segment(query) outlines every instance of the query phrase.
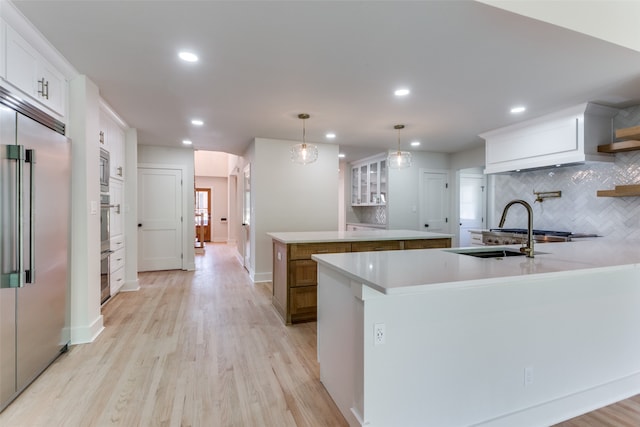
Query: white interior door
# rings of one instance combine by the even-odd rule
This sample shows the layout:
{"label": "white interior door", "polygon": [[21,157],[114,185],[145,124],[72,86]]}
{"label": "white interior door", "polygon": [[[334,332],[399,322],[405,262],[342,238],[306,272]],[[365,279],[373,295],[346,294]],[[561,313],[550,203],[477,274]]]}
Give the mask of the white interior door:
{"label": "white interior door", "polygon": [[419,229],[423,231],[445,233],[449,233],[449,205],[448,180],[449,174],[445,171],[430,171],[421,169],[420,174],[420,205],[419,218],[420,220]]}
{"label": "white interior door", "polygon": [[469,231],[473,229],[482,229],[485,227],[486,197],[486,179],[484,175],[480,174],[460,174],[460,223],[459,238],[460,246],[471,246],[471,240]]}
{"label": "white interior door", "polygon": [[178,269],[182,269],[182,171],[177,169],[145,168],[138,168],[138,213],[139,217],[138,236],[139,242],[138,263],[139,271],[148,271]]}

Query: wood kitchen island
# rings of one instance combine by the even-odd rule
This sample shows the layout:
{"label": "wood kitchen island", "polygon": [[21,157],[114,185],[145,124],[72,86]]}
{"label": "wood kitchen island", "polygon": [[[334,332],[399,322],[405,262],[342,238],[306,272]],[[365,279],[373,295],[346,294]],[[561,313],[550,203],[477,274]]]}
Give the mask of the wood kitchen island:
{"label": "wood kitchen island", "polygon": [[452,235],[408,230],[368,230],[364,231],[347,231],[279,232],[267,233],[273,240],[273,292],[272,303],[286,324],[315,321],[317,309],[317,263],[311,259],[312,254],[403,250],[414,249],[450,248]]}

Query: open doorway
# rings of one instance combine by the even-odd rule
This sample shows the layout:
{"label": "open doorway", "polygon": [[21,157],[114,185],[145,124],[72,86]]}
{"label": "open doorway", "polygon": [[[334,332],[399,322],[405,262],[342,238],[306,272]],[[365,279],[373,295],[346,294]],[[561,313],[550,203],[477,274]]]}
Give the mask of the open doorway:
{"label": "open doorway", "polygon": [[210,227],[211,219],[211,188],[195,188],[195,215],[196,237],[197,241],[201,244],[211,241],[211,225]]}
{"label": "open doorway", "polygon": [[486,177],[481,170],[471,169],[464,169],[460,171],[459,206],[459,246],[463,247],[471,245],[471,239],[470,230],[482,230],[486,225],[486,216],[487,188]]}

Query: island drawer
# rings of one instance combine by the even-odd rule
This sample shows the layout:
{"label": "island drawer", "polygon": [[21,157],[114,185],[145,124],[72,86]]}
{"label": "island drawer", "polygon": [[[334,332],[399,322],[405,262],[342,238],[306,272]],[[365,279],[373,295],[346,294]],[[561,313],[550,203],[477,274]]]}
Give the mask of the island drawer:
{"label": "island drawer", "polygon": [[289,263],[289,286],[292,287],[315,285],[317,284],[317,265],[315,261],[311,260],[294,260]]}
{"label": "island drawer", "polygon": [[291,322],[296,323],[302,321],[316,320],[317,311],[317,286],[306,286],[302,287],[298,287],[289,289],[290,295],[290,308]]}
{"label": "island drawer", "polygon": [[404,241],[404,249],[419,249],[442,248],[451,248],[451,238],[442,238],[440,239],[429,239],[407,240]]}
{"label": "island drawer", "polygon": [[393,240],[387,241],[369,241],[353,242],[351,245],[351,252],[372,251],[377,251],[398,250],[402,249],[401,241]]}
{"label": "island drawer", "polygon": [[337,253],[350,252],[351,248],[351,243],[347,242],[331,242],[327,243],[315,243],[293,244],[290,245],[290,260],[305,259],[310,259],[312,254],[333,253]]}

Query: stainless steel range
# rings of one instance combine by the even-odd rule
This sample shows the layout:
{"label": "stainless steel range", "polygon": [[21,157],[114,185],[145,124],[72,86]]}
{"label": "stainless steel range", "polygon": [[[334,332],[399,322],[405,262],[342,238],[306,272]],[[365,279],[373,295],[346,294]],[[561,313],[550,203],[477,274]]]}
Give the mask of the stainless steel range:
{"label": "stainless steel range", "polygon": [[[482,232],[482,242],[486,245],[498,245],[525,244],[527,241],[527,229],[509,228],[500,228]],[[534,241],[537,243],[560,242],[565,242],[570,241],[574,238],[583,237],[596,237],[596,235],[590,234],[575,234],[571,232],[564,231],[538,230],[534,229],[533,232]]]}

